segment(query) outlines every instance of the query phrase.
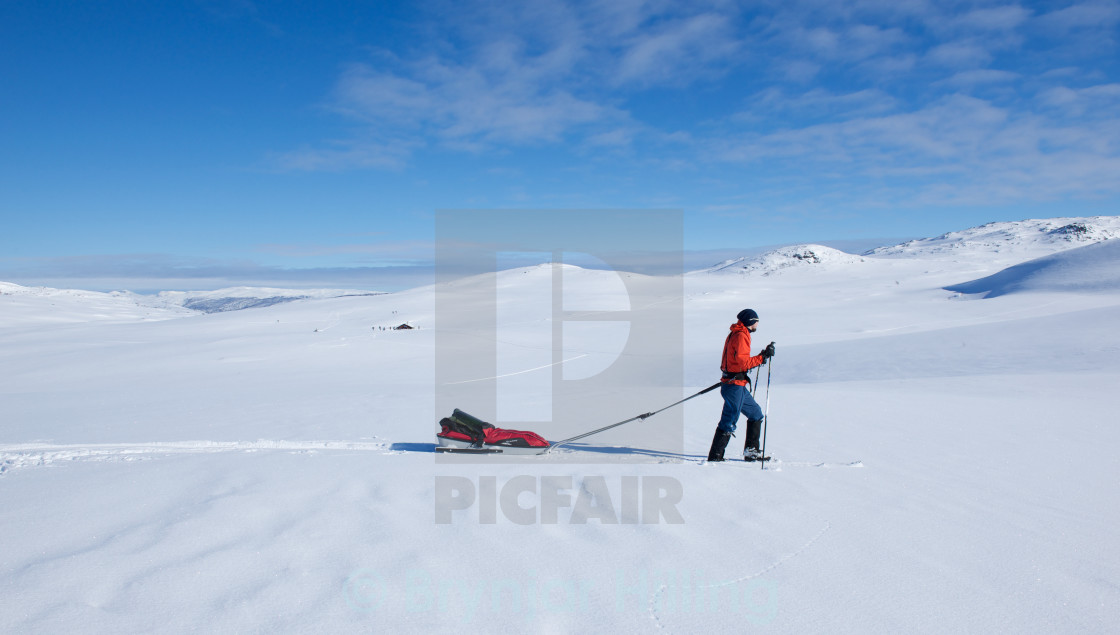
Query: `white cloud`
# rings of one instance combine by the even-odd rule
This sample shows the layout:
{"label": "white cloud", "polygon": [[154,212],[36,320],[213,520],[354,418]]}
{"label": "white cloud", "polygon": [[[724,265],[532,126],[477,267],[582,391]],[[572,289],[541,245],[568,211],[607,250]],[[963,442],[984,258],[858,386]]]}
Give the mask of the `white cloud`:
{"label": "white cloud", "polygon": [[953,28],[971,31],[983,31],[994,32],[1014,30],[1023,25],[1031,16],[1030,11],[1018,5],[1004,5],[1004,6],[975,9],[958,16],[952,17],[948,21]]}
{"label": "white cloud", "polygon": [[637,31],[627,36],[617,66],[616,82],[620,83],[655,84],[688,84],[697,75],[711,73],[711,64],[719,65],[739,52],[742,44],[733,36],[728,17],[715,14],[702,14],[670,21],[653,29]]}
{"label": "white cloud", "polygon": [[981,66],[987,63],[993,58],[987,47],[972,41],[955,41],[938,45],[930,49],[925,57],[927,61],[934,64],[953,68]]}
{"label": "white cloud", "polygon": [[1107,29],[1113,27],[1120,22],[1120,5],[1113,1],[1087,2],[1079,3],[1040,16],[1039,21],[1047,28],[1062,33],[1075,29],[1086,28]]}
{"label": "white cloud", "polygon": [[957,73],[940,83],[950,86],[962,88],[969,88],[983,85],[1009,83],[1021,77],[1018,73],[992,69],[976,69]]}
{"label": "white cloud", "polygon": [[779,64],[782,69],[781,76],[790,81],[801,84],[807,83],[817,77],[823,67],[820,64],[803,60],[794,60]]}
{"label": "white cloud", "polygon": [[898,55],[873,57],[862,61],[855,67],[861,72],[863,76],[875,78],[879,82],[890,80],[895,81],[904,78],[912,72],[918,64],[918,56],[913,53],[904,53]]}
{"label": "white cloud", "polygon": [[506,62],[496,48],[487,48],[485,63],[463,65],[436,59],[427,59],[409,65],[399,73],[378,70],[366,64],[356,64],[347,69],[338,81],[330,107],[367,127],[367,136],[402,140],[376,143],[352,141],[349,148],[299,153],[309,168],[315,168],[314,161],[345,163],[349,156],[359,165],[391,164],[421,143],[418,139],[432,139],[461,148],[482,148],[501,143],[525,144],[560,141],[571,129],[619,117],[614,109],[576,96],[563,88],[538,78],[538,69],[527,69]]}
{"label": "white cloud", "polygon": [[322,244],[318,243],[296,244],[265,244],[257,246],[255,250],[260,253],[281,256],[291,259],[313,259],[328,256],[360,256],[364,258],[360,264],[371,264],[367,260],[379,263],[385,262],[398,265],[422,263],[430,264],[434,256],[435,246],[431,241],[410,240],[406,241],[389,241],[372,236],[368,242],[339,244]]}
{"label": "white cloud", "polygon": [[1052,87],[1039,93],[1038,102],[1047,108],[1058,109],[1064,116],[1114,122],[1120,109],[1120,83],[1109,83],[1077,89],[1061,85]]}
{"label": "white cloud", "polygon": [[[797,165],[801,173],[814,175],[813,181],[857,181],[865,178],[882,179],[880,192],[896,201],[925,204],[948,203],[992,204],[1020,200],[1040,200],[1071,196],[1116,195],[1120,190],[1120,124],[1115,118],[1092,125],[1066,123],[1027,113],[1019,113],[967,95],[953,95],[933,104],[908,112],[862,117],[763,134],[746,135],[717,147],[718,159],[761,165]],[[1063,103],[1092,98],[1117,100],[1120,88],[1107,86],[1061,94]]]}
{"label": "white cloud", "polygon": [[852,24],[822,25],[808,26],[803,16],[778,16],[769,23],[767,30],[771,35],[771,54],[779,52],[799,58],[808,57],[825,63],[852,63],[889,53],[908,43],[909,39],[903,30],[897,27],[876,25],[859,22]]}
{"label": "white cloud", "polygon": [[881,54],[899,45],[905,44],[908,38],[900,28],[886,28],[874,25],[857,24],[847,30],[844,40],[850,58],[860,60]]}
{"label": "white cloud", "polygon": [[434,96],[425,83],[387,73],[378,72],[366,65],[354,64],[344,71],[336,85],[333,106],[349,115],[369,121],[390,119],[395,121],[415,122],[432,107]]}
{"label": "white cloud", "polygon": [[791,119],[791,115],[799,117],[816,118],[851,118],[859,116],[889,112],[897,107],[899,101],[881,89],[868,89],[847,93],[836,93],[820,88],[815,88],[799,94],[790,94],[780,88],[773,88],[760,92],[747,102],[749,117],[763,114]]}
{"label": "white cloud", "polygon": [[[456,20],[448,24],[453,36],[412,59],[387,51],[379,62],[354,63],[343,69],[326,107],[361,126],[354,138],[277,156],[280,166],[293,169],[334,169],[348,165],[356,167],[398,167],[418,146],[473,151],[539,144],[585,143],[603,146],[632,142],[641,126],[634,126],[627,112],[615,105],[612,91],[638,91],[657,86],[681,88],[702,78],[717,78],[726,68],[741,63],[742,44],[732,24],[736,9],[716,5],[692,7],[660,2],[582,3],[542,2],[500,9],[484,4],[447,5]],[[618,18],[604,23],[593,19],[606,15]]]}
{"label": "white cloud", "polygon": [[[1059,195],[1118,189],[1114,165],[1120,142],[1115,129],[1118,89],[1093,53],[1049,36],[1063,30],[1117,24],[1120,11],[1114,4],[1082,3],[1040,16],[1021,3],[994,1],[943,3],[926,0],[763,0],[745,8],[718,0],[687,4],[656,0],[556,0],[510,6],[448,4],[450,34],[420,53],[392,52],[383,64],[352,64],[339,77],[330,106],[360,128],[354,139],[285,157],[292,166],[401,165],[417,147],[485,151],[546,145],[582,156],[612,156],[665,170],[699,163],[764,166],[767,172],[796,180],[811,162],[823,179],[876,178],[896,197],[949,199],[955,187],[963,199],[980,200],[987,186],[995,197]],[[695,122],[678,115],[668,104],[696,102],[715,98]],[[1088,176],[1076,179],[1068,166],[1079,166]],[[1095,33],[1095,46],[1112,36]],[[1061,49],[1050,68],[1048,52]]]}
{"label": "white cloud", "polygon": [[355,168],[398,169],[403,167],[411,154],[420,144],[417,140],[402,138],[392,142],[354,139],[330,142],[326,147],[300,149],[273,155],[270,162],[278,170],[304,171],[337,171]]}

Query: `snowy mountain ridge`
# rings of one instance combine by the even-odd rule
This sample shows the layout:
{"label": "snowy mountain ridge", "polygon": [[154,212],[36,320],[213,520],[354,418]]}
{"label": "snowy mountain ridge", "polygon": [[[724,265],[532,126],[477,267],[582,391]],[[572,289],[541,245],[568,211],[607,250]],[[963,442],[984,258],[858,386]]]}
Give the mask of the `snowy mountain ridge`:
{"label": "snowy mountain ridge", "polygon": [[163,320],[198,315],[195,311],[167,302],[156,297],[118,291],[108,293],[73,289],[57,289],[45,287],[28,287],[0,281],[0,326],[6,327],[30,325],[147,320]]}
{"label": "snowy mountain ridge", "polygon": [[818,244],[800,244],[783,247],[755,256],[747,256],[724,261],[714,266],[691,273],[742,274],[768,276],[794,270],[828,269],[877,259],[919,259],[965,258],[979,262],[1007,266],[1120,237],[1120,216],[1097,216],[1093,217],[1067,217],[991,223],[930,238],[917,239],[896,245],[877,248],[856,255]]}
{"label": "snowy mountain ridge", "polygon": [[[990,223],[976,227],[871,250],[859,255],[812,243],[785,246],[759,255],[733,259],[687,274],[735,274],[765,277],[795,271],[833,270],[878,259],[893,260],[965,259],[986,267],[1009,267],[1035,259],[1120,237],[1120,216],[1096,216],[1092,217],[1067,217]],[[104,292],[24,286],[0,281],[0,296],[34,297],[70,303],[86,302],[91,305],[119,305],[132,308],[123,312],[131,315],[137,308],[153,317],[152,311],[170,311],[166,316],[214,313],[264,307],[301,300],[377,295],[383,292],[346,289],[293,289],[262,287],[232,287],[209,291],[165,291],[153,296],[123,291]],[[516,267],[504,273],[513,276],[555,266],[547,263],[530,267]],[[565,264],[574,271],[583,268]]]}
{"label": "snowy mountain ridge", "polygon": [[773,250],[756,257],[744,257],[726,261],[702,271],[699,273],[724,273],[755,274],[769,276],[790,268],[823,265],[851,264],[864,261],[863,257],[851,254],[832,248],[817,244],[798,244]]}
{"label": "snowy mountain ridge", "polygon": [[937,257],[976,253],[1021,255],[1028,259],[1120,237],[1120,216],[1097,216],[1093,217],[1068,217],[989,223],[977,227],[946,233],[936,237],[912,240],[898,245],[878,248],[865,252],[865,256],[886,257]]}

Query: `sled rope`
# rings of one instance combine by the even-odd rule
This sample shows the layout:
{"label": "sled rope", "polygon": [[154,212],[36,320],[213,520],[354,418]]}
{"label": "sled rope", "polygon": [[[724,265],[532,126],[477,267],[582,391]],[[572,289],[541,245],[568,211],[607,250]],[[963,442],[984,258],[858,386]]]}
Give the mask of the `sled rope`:
{"label": "sled rope", "polygon": [[718,382],[688,397],[655,411],[649,412],[573,437],[553,443],[545,452],[547,454],[553,449],[562,445],[632,422],[636,420],[643,420],[682,403],[713,390],[718,387],[721,386],[722,382]]}

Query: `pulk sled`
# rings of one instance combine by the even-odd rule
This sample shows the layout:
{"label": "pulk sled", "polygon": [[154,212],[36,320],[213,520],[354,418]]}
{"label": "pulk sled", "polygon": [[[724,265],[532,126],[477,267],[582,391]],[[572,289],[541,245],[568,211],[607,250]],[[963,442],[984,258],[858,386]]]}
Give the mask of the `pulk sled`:
{"label": "pulk sled", "polygon": [[[550,453],[554,448],[636,421],[646,419],[720,387],[723,382],[718,382],[685,398],[654,411],[645,413],[572,437],[551,443],[533,432],[501,429],[456,408],[452,415],[440,420],[441,430],[437,435],[438,444],[435,450],[442,453],[493,454],[522,454],[537,455]],[[765,434],[769,403],[770,370],[768,365],[766,405],[763,422],[763,453],[765,449]],[[759,377],[757,372],[755,386]]]}

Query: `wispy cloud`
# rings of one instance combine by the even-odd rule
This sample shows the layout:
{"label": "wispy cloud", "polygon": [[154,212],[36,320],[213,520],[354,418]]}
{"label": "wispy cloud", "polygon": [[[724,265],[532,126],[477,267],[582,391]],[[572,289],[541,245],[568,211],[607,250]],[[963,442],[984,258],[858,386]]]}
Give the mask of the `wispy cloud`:
{"label": "wispy cloud", "polygon": [[280,37],[284,35],[284,30],[273,21],[266,19],[262,14],[257,4],[251,0],[195,0],[196,4],[202,8],[208,15],[222,23],[230,23],[247,20],[255,24],[274,37]]}
{"label": "wispy cloud", "polygon": [[145,293],[167,290],[210,290],[233,286],[259,286],[293,288],[348,288],[378,291],[392,291],[433,283],[435,270],[431,262],[399,263],[384,266],[314,267],[295,268],[264,265],[246,260],[229,260],[206,258],[188,258],[159,254],[126,254],[122,255],[98,255],[45,258],[0,259],[0,279],[27,286],[43,286],[103,291],[124,290]]}
{"label": "wispy cloud", "polygon": [[268,244],[260,245],[255,249],[259,253],[282,256],[286,258],[300,259],[319,258],[327,256],[349,256],[352,262],[367,265],[395,265],[429,263],[434,259],[435,245],[430,241],[411,240],[409,241],[375,241],[358,243],[332,244],[299,243],[295,244]]}
{"label": "wispy cloud", "polygon": [[[1065,123],[1031,112],[1018,112],[978,98],[957,94],[919,109],[876,116],[858,116],[835,122],[758,135],[747,135],[723,146],[723,160],[760,164],[781,161],[799,165],[824,180],[878,180],[884,196],[898,203],[1004,203],[1022,199],[1049,200],[1068,195],[1101,196],[1120,193],[1120,155],[1120,124],[1113,118],[1090,126],[1084,123]],[[1120,92],[1113,84],[1074,91],[1047,92],[1038,99],[1045,104],[1070,110],[1082,117],[1120,107]]]}
{"label": "wispy cloud", "polygon": [[546,2],[499,12],[487,5],[465,4],[445,7],[455,16],[440,26],[446,30],[442,46],[420,53],[381,51],[376,60],[353,62],[342,71],[324,106],[354,124],[359,132],[352,137],[276,155],[273,162],[282,168],[312,170],[351,167],[397,167],[420,147],[436,147],[472,151],[568,142],[613,145],[631,140],[638,128],[612,91],[636,91],[662,86],[681,88],[706,77],[715,77],[739,63],[744,41],[735,24],[737,12],[699,5],[697,9],[661,3],[576,3]]}
{"label": "wispy cloud", "polygon": [[1105,0],[1102,1],[1079,2],[1043,15],[1039,19],[1042,26],[1060,31],[1062,35],[1076,29],[1108,30],[1120,23],[1120,6],[1115,2]]}
{"label": "wispy cloud", "polygon": [[1011,82],[1021,77],[1019,73],[993,69],[977,69],[960,72],[938,83],[960,89],[966,89],[983,85],[998,84]]}
{"label": "wispy cloud", "polygon": [[270,157],[269,164],[279,170],[292,171],[337,171],[358,168],[399,169],[404,167],[414,150],[423,145],[420,140],[400,135],[390,138],[372,139],[370,134],[364,138],[344,139],[324,142],[321,147],[310,147],[274,154]]}
{"label": "wispy cloud", "polygon": [[978,32],[986,34],[1011,32],[1022,26],[1030,17],[1032,13],[1028,8],[1015,4],[1008,4],[1003,6],[985,7],[969,10],[959,15],[950,16],[943,22],[954,30]]}
{"label": "wispy cloud", "polygon": [[[875,178],[891,199],[945,199],[954,188],[972,200],[991,187],[992,200],[1087,195],[1116,191],[1120,175],[1114,171],[1120,140],[1115,134],[1114,83],[1092,79],[1101,55],[1116,55],[1115,25],[1120,23],[1120,8],[1113,2],[1082,2],[1048,12],[1020,2],[935,3],[924,0],[794,0],[753,3],[749,8],[716,0],[698,3],[556,0],[500,10],[471,2],[439,5],[447,20],[434,26],[437,44],[424,51],[383,51],[377,59],[355,62],[339,73],[328,107],[361,132],[343,141],[329,142],[282,157],[290,168],[401,167],[418,148],[472,152],[508,151],[527,146],[545,146],[574,154],[631,152],[627,157],[666,171],[695,164],[754,165],[767,161],[767,174],[786,164],[782,179],[796,179],[799,164],[812,163],[828,178]],[[671,113],[672,95],[684,100],[702,100],[712,88],[725,112],[688,122]],[[1070,33],[1086,37],[1096,47],[1092,52],[1062,39]],[[1085,171],[1080,179],[1068,174],[1072,165]]]}
{"label": "wispy cloud", "polygon": [[753,115],[766,114],[770,116],[784,116],[788,117],[791,113],[798,117],[813,118],[838,117],[852,117],[893,111],[898,107],[899,101],[881,89],[870,88],[848,93],[838,93],[822,88],[815,88],[802,92],[790,91],[775,87],[764,90],[753,96],[747,103],[747,109],[739,115]]}
{"label": "wispy cloud", "polygon": [[974,41],[954,41],[935,46],[926,53],[925,58],[929,63],[950,68],[975,67],[980,67],[992,60],[993,56],[988,47]]}
{"label": "wispy cloud", "polygon": [[691,84],[697,77],[720,72],[745,45],[736,35],[731,17],[712,13],[698,15],[669,20],[646,29],[636,30],[624,36],[614,78],[615,83],[645,86],[662,84],[677,85]]}

